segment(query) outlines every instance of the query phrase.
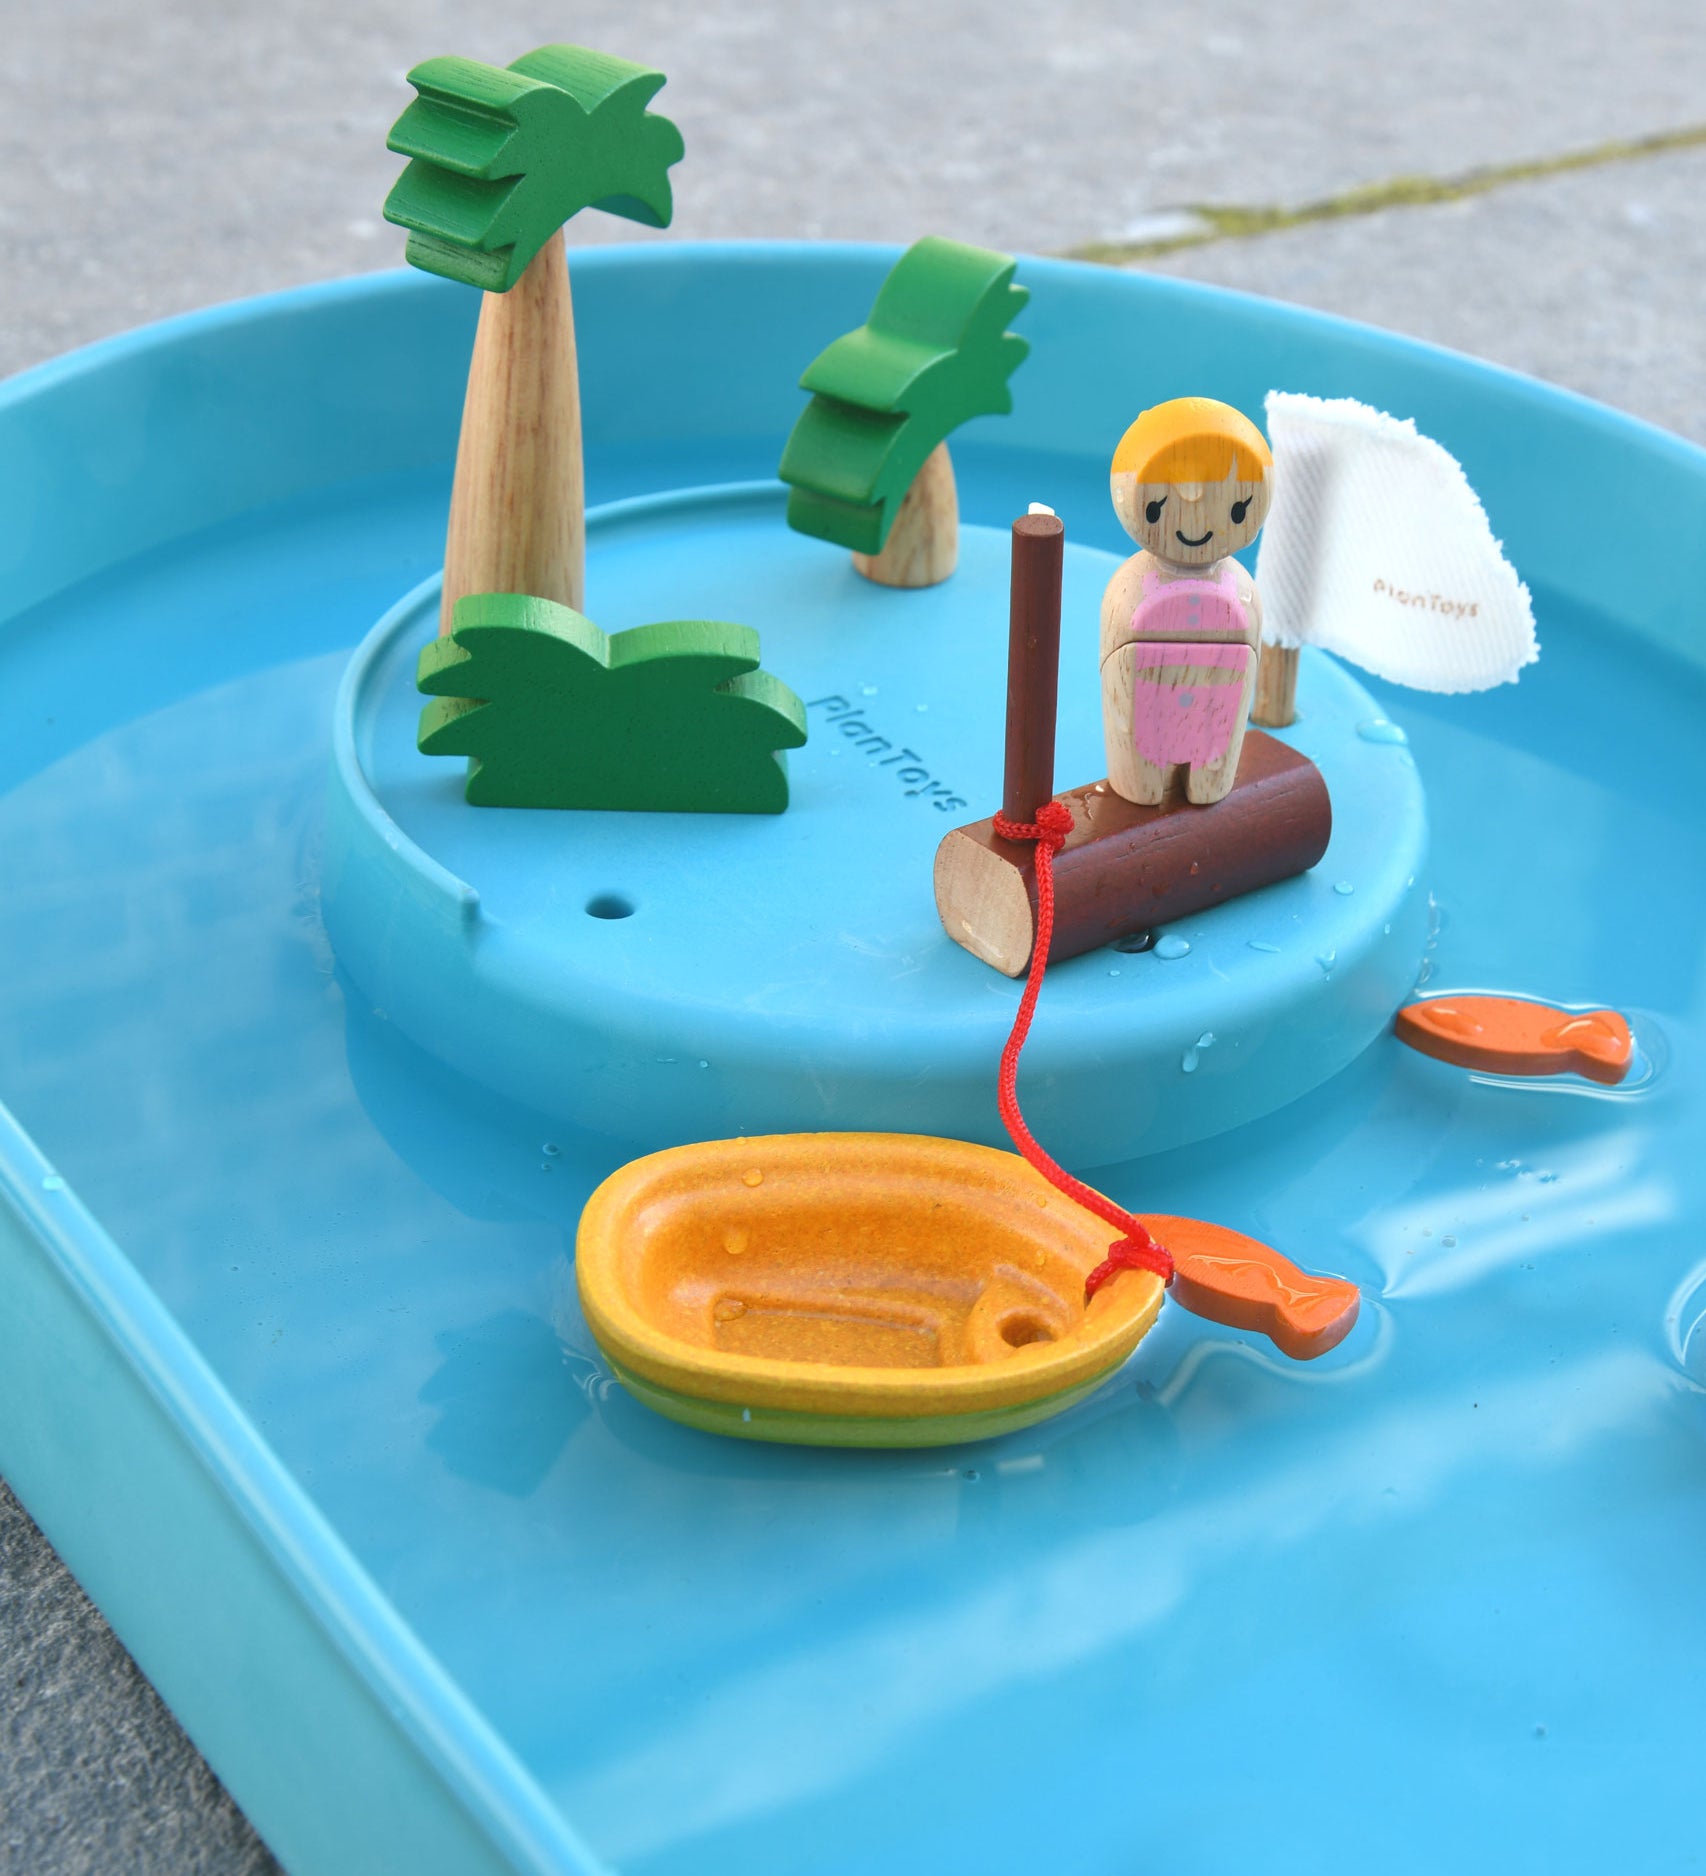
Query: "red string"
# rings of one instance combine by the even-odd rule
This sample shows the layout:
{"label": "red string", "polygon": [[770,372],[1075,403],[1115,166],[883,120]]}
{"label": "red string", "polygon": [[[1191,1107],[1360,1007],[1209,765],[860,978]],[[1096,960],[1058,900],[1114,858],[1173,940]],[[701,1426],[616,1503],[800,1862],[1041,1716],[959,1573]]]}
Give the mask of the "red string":
{"label": "red string", "polygon": [[1085,1303],[1122,1269],[1149,1269],[1170,1285],[1174,1272],[1174,1259],[1137,1218],[1065,1171],[1034,1138],[1020,1110],[1016,1085],[1019,1057],[1026,1041],[1049,959],[1054,919],[1053,859],[1074,827],[1071,811],[1064,803],[1051,800],[1040,805],[1033,823],[1012,822],[999,812],[994,818],[994,831],[1003,839],[1036,843],[1037,909],[1035,937],[1025,988],[1000,1063],[998,1097],[1002,1120],[1023,1157],[1059,1190],[1125,1234],[1110,1245],[1108,1257],[1088,1275],[1085,1285]]}

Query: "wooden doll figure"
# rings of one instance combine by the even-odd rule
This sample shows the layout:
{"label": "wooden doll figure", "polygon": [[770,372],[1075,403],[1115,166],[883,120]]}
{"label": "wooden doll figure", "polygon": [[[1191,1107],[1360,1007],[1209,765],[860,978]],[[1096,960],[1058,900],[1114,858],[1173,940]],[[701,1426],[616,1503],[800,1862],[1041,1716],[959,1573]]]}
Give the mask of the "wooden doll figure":
{"label": "wooden doll figure", "polygon": [[1100,663],[1109,785],[1134,804],[1159,805],[1174,795],[1181,770],[1187,801],[1204,806],[1224,797],[1235,779],[1256,678],[1260,640],[1260,605],[1253,580],[1232,555],[1254,541],[1267,515],[1272,497],[1272,456],[1258,428],[1238,411],[1213,399],[1175,398],[1142,413],[1124,434],[1112,460],[1111,492],[1118,519],[1141,549],[1116,571],[1105,590],[1101,618]]}

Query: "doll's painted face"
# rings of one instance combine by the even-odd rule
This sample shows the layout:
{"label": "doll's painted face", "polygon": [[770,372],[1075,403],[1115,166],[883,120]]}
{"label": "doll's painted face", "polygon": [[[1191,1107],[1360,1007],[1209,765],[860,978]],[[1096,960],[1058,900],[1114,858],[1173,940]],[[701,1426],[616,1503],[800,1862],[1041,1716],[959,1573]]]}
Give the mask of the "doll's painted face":
{"label": "doll's painted face", "polygon": [[1131,538],[1157,558],[1179,566],[1202,567],[1249,546],[1261,529],[1271,504],[1271,477],[1256,481],[1227,480],[1207,483],[1140,483],[1133,472],[1115,472],[1110,479],[1114,510]]}

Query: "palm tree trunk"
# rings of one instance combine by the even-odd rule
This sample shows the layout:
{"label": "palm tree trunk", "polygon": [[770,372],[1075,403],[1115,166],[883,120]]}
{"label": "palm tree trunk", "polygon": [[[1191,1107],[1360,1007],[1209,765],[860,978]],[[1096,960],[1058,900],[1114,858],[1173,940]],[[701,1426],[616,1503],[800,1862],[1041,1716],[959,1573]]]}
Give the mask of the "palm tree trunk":
{"label": "palm tree trunk", "polygon": [[584,594],[584,493],[579,396],[572,307],[562,232],[549,238],[509,292],[485,294],[468,379],[450,511],[439,632],[449,634],[456,600],[474,593],[521,593],[582,609]]}
{"label": "palm tree trunk", "polygon": [[853,566],[867,578],[892,587],[923,588],[947,579],[957,566],[958,534],[957,490],[946,442],[938,445],[916,475],[897,511],[881,553],[870,555],[854,552]]}

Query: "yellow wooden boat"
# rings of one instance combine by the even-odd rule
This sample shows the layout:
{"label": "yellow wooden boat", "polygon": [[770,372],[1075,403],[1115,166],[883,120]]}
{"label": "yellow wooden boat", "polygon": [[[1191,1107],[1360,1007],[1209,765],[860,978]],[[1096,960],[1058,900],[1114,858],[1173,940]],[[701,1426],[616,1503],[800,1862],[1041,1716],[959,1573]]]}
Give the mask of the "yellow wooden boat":
{"label": "yellow wooden boat", "polygon": [[784,1134],[672,1148],[626,1164],[594,1192],[579,1223],[576,1270],[585,1316],[614,1371],[637,1398],[679,1422],[735,1436],[795,1443],[876,1447],[945,1444],[994,1436],[1041,1420],[1085,1398],[1123,1362],[1155,1320],[1165,1289],[1150,1271],[1124,1271],[1085,1304],[1085,1278],[1108,1254],[1109,1226],[1056,1191],[1018,1155],[927,1135]]}

